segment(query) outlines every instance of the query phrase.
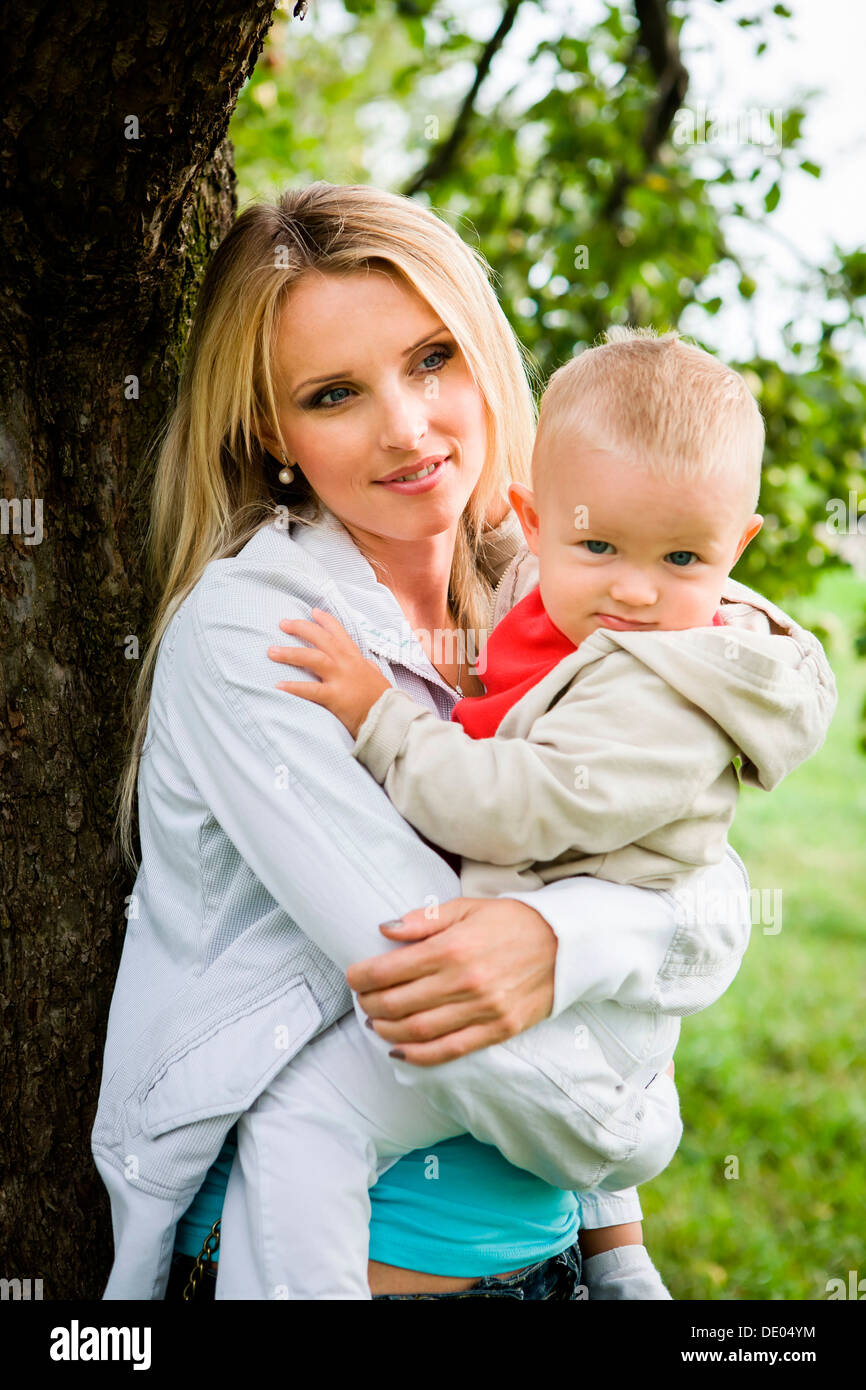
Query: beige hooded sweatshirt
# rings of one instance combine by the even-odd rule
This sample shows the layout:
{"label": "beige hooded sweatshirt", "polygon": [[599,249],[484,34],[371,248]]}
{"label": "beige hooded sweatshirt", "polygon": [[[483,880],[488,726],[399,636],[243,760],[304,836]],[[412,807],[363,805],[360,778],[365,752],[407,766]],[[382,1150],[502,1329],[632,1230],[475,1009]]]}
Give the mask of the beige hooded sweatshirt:
{"label": "beige hooded sweatshirt", "polygon": [[[765,598],[729,578],[719,607],[726,625],[671,631],[594,631],[508,710],[492,738],[474,739],[458,723],[442,721],[394,688],[384,692],[368,713],[351,751],[381,783],[402,815],[433,843],[463,856],[461,882],[465,896],[493,896],[528,890],[578,873],[655,889],[675,889],[699,870],[722,859],[741,781],[770,790],[822,745],[838,698],[833,675],[819,640]],[[507,568],[491,603],[490,627],[538,583],[537,558],[524,548]]]}

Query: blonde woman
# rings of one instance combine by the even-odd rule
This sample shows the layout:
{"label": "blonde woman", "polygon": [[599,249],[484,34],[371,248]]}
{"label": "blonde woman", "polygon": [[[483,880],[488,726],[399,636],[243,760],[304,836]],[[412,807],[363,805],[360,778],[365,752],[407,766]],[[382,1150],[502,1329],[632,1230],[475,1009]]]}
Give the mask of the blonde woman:
{"label": "blonde woman", "polygon": [[[462,899],[454,865],[415,833],[351,754],[352,738],[325,709],[280,693],[267,653],[285,621],[326,607],[393,683],[445,719],[459,695],[482,693],[470,663],[484,633],[494,586],[519,542],[519,527],[502,500],[509,482],[527,482],[535,413],[522,356],[488,281],[485,264],[441,219],[408,200],[372,189],[318,184],[246,211],[232,227],[206,274],[155,481],[149,551],[161,596],[136,695],[134,746],[121,790],[119,825],[127,855],[137,785],[141,855],[109,1025],[93,1152],[111,1198],[116,1250],[106,1298],[156,1298],[213,1285],[195,1252],[214,1248],[237,1120],[270,1104],[269,1087],[304,1045],[334,1026],[355,1030],[361,1046],[387,1046],[421,1092],[424,1069],[494,1049],[582,997],[660,1008],[673,1017],[707,1006],[731,983],[749,936],[748,881],[736,854],[702,875],[700,896],[725,907],[686,924],[672,895],[581,876],[501,899]],[[507,1162],[489,1145],[464,1134],[399,1160],[371,1191],[369,1290],[377,1298],[580,1298],[581,1254],[592,1297],[667,1297],[643,1250],[635,1191],[565,1190]],[[531,1120],[538,1153],[568,1170],[568,1114],[576,1154],[590,1125],[611,1154],[601,1171],[639,1180],[663,1167],[678,1142],[678,1114],[665,1135],[640,1128],[663,1080],[647,1078],[646,1100],[626,1114],[598,1114],[578,1083],[564,1082],[573,1104],[545,1120],[541,1085]],[[262,1171],[251,1219],[265,1235],[281,1175]]]}

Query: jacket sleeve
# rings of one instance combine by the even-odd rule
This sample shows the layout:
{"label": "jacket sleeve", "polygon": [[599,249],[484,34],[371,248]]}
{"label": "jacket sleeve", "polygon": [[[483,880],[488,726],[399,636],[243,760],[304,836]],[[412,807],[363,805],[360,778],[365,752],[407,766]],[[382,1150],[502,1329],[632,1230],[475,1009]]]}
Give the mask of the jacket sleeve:
{"label": "jacket sleeve", "polygon": [[749,941],[751,925],[750,885],[746,869],[739,855],[728,845],[724,859],[693,876],[686,886],[673,891],[617,884],[587,875],[554,881],[543,890],[502,893],[535,908],[537,893],[545,892],[543,915],[558,939],[552,1018],[577,1001],[612,1000],[625,1007],[685,1016],[704,1010],[720,998],[736,976]]}
{"label": "jacket sleeve", "polygon": [[[534,723],[526,738],[470,738],[458,723],[441,721],[397,690],[386,691],[373,706],[360,730],[353,751],[375,776],[407,819],[434,842],[474,860],[499,865],[552,862],[570,850],[587,856],[615,851],[691,814],[696,797],[716,782],[738,751],[713,720],[627,651],[615,650],[581,668],[565,694]],[[718,825],[707,822],[714,846],[718,838]],[[737,784],[732,777],[732,812]]]}
{"label": "jacket sleeve", "polygon": [[344,970],[352,963],[393,948],[378,930],[378,923],[435,900],[446,901],[460,893],[459,879],[442,856],[425,844],[351,754],[351,736],[327,709],[275,689],[278,673],[266,650],[278,637],[281,617],[311,617],[311,606],[293,594],[291,585],[275,577],[271,585],[239,565],[233,572],[204,576],[179,619],[167,704],[170,727],[176,747],[205,804],[265,888],[331,960]]}
{"label": "jacket sleeve", "polygon": [[637,1188],[634,1187],[615,1192],[607,1192],[602,1187],[579,1191],[574,1194],[578,1199],[581,1229],[596,1229],[607,1226],[618,1225],[642,1220],[643,1215],[638,1195]]}

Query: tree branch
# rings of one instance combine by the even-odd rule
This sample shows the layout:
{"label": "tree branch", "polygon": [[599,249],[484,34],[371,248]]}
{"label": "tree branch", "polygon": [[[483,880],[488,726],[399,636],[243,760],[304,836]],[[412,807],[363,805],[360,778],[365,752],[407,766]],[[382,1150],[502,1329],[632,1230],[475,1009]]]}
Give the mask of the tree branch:
{"label": "tree branch", "polygon": [[508,0],[499,25],[481,53],[474,80],[462,104],[449,137],[434,148],[427,163],[404,190],[406,196],[412,196],[422,188],[442,177],[451,166],[471,120],[477,95],[489,71],[493,59],[503,44],[514,23],[519,8],[524,0]]}
{"label": "tree branch", "polygon": [[[689,77],[681,58],[677,37],[667,12],[667,0],[634,0],[636,17],[639,23],[639,44],[646,52],[657,81],[657,94],[649,112],[641,143],[646,167],[654,162],[671,126],[676,113],[685,98]],[[621,210],[627,190],[637,180],[622,169],[615,180],[602,214],[606,220],[615,220]]]}

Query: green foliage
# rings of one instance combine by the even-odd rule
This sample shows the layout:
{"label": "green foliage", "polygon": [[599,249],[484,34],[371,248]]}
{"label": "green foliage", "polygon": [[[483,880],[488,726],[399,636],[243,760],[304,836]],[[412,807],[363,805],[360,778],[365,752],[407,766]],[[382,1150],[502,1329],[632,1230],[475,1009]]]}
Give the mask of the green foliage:
{"label": "green foliage", "polygon": [[[492,265],[502,306],[544,376],[615,322],[675,328],[686,316],[691,337],[707,346],[713,317],[731,300],[751,301],[764,266],[741,264],[729,247],[737,220],[766,226],[770,234],[789,172],[802,169],[820,182],[821,169],[797,152],[806,111],[799,104],[782,113],[780,149],[744,142],[734,152],[675,142],[670,131],[646,154],[656,92],[655,76],[639,44],[634,9],[629,0],[608,0],[603,21],[542,39],[521,56],[521,74],[509,89],[484,83],[451,164],[418,194],[450,220]],[[470,34],[465,7],[441,0],[318,0],[302,26],[279,15],[262,59],[242,95],[231,127],[242,199],[315,179],[376,183],[403,191],[450,133],[484,45]],[[802,284],[791,288],[792,315],[777,362],[758,357],[738,363],[759,399],[768,431],[760,509],[766,524],[738,563],[734,576],[785,604],[810,592],[821,573],[845,563],[827,526],[830,499],[866,496],[863,462],[866,385],[846,358],[853,335],[861,335],[866,307],[866,252],[837,248],[828,266],[803,267]],[[746,25],[763,47],[783,37],[788,7],[766,4]],[[734,268],[736,291],[710,288],[710,276],[720,267]],[[545,13],[540,0],[524,0],[524,17]],[[689,15],[685,0],[672,22],[677,30]]]}

